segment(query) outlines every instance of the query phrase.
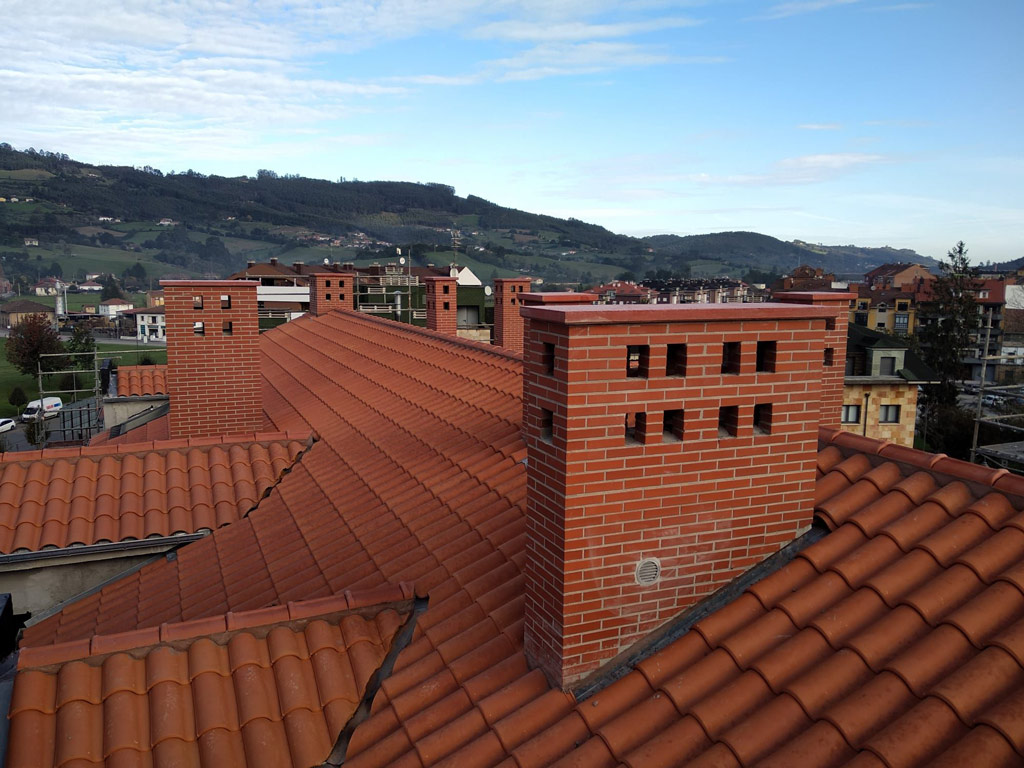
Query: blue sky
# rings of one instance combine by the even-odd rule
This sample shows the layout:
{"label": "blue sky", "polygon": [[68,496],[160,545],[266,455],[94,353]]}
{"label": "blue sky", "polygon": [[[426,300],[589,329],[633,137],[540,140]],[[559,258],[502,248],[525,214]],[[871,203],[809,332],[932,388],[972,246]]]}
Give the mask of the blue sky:
{"label": "blue sky", "polygon": [[1024,257],[1024,45],[1024,3],[1019,0],[794,0],[783,2],[752,0],[486,0],[273,0],[81,1],[0,0],[0,141],[67,153],[81,161],[252,176],[260,168],[317,177],[433,181],[513,207],[591,221],[626,234],[690,234],[741,229],[810,242],[908,247],[937,258],[962,238],[976,263]]}

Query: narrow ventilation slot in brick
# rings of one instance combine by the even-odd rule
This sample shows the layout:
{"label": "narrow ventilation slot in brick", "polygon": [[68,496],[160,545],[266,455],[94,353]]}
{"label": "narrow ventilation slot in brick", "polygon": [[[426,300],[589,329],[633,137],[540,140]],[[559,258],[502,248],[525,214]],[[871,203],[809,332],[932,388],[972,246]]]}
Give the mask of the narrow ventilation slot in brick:
{"label": "narrow ventilation slot in brick", "polygon": [[681,408],[676,410],[668,410],[664,412],[663,431],[663,442],[675,442],[682,441],[684,437],[684,425],[685,423],[684,412]]}
{"label": "narrow ventilation slot in brick", "polygon": [[668,344],[667,348],[666,369],[666,375],[671,376],[682,377],[686,375],[687,355],[687,344]]}
{"label": "narrow ventilation slot in brick", "polygon": [[649,367],[650,347],[647,345],[631,345],[627,347],[627,377],[636,377],[647,378],[649,373]]}
{"label": "narrow ventilation slot in brick", "polygon": [[546,409],[541,409],[541,419],[540,430],[541,438],[548,442],[552,442],[553,432],[553,412]]}
{"label": "narrow ventilation slot in brick", "polygon": [[763,404],[755,404],[754,409],[753,425],[755,434],[770,434],[772,431],[772,423],[773,417],[772,404],[767,403]]}
{"label": "narrow ventilation slot in brick", "polygon": [[756,372],[773,372],[776,370],[777,342],[773,341],[758,341],[756,349]]}
{"label": "narrow ventilation slot in brick", "polygon": [[723,345],[721,371],[722,374],[740,374],[741,349],[741,342],[724,342]]}
{"label": "narrow ventilation slot in brick", "polygon": [[723,406],[719,408],[718,433],[718,437],[723,438],[736,437],[738,433],[738,423],[739,421],[738,406]]}
{"label": "narrow ventilation slot in brick", "polygon": [[542,363],[544,371],[547,375],[553,375],[555,370],[555,345],[551,343],[543,343],[543,350]]}

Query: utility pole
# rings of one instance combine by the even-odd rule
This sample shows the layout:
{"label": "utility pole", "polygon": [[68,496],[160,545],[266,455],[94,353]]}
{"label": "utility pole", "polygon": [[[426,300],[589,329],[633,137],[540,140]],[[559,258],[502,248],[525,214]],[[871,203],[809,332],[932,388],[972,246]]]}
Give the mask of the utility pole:
{"label": "utility pole", "polygon": [[984,392],[986,380],[986,371],[992,326],[992,309],[990,306],[987,320],[985,342],[983,353],[981,357],[980,382],[979,385],[970,458],[971,463],[975,462],[977,449]]}

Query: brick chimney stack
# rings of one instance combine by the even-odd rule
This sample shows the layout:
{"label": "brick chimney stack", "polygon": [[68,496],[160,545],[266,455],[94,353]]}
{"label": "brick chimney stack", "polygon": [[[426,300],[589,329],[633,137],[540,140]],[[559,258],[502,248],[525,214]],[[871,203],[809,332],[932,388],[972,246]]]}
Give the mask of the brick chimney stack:
{"label": "brick chimney stack", "polygon": [[453,277],[432,276],[424,279],[426,287],[426,300],[427,328],[454,336],[457,335],[457,278]]}
{"label": "brick chimney stack", "polygon": [[531,282],[529,278],[494,278],[494,344],[511,351],[521,353],[523,349],[523,334],[524,324],[520,311],[522,294],[531,291]]}
{"label": "brick chimney stack", "polygon": [[555,685],[569,689],[674,617],[791,541],[811,522],[825,327],[833,312],[821,307],[771,304],[677,305],[526,305],[523,435],[528,448],[525,652]]}
{"label": "brick chimney stack", "polygon": [[166,332],[168,363],[168,393],[170,401],[170,437],[195,437],[260,431],[263,424],[258,342],[257,282],[225,280],[215,281],[170,280],[159,283],[165,292]]}
{"label": "brick chimney stack", "polygon": [[820,425],[839,428],[841,422],[849,314],[851,302],[857,299],[857,294],[846,292],[809,292],[781,292],[774,295],[774,300],[783,303],[819,306],[831,308],[832,313],[826,321],[826,334],[823,363]]}
{"label": "brick chimney stack", "polygon": [[348,272],[327,272],[310,274],[308,278],[309,282],[310,296],[309,313],[315,316],[323,314],[336,309],[355,309],[355,274]]}

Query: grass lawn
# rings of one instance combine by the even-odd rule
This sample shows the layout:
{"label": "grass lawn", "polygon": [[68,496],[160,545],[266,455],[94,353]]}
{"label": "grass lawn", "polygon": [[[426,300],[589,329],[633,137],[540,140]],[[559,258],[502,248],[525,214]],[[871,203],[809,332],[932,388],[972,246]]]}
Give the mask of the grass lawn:
{"label": "grass lawn", "polygon": [[[22,375],[6,360],[6,338],[0,338],[0,417],[16,417],[19,411],[8,402],[8,396],[15,387],[21,387],[29,401],[38,398],[38,377]],[[166,364],[167,358],[166,347],[162,345],[146,345],[141,343],[136,346],[98,342],[97,347],[101,358],[113,358],[119,365],[136,365],[145,357],[150,358],[154,364]],[[77,382],[73,388],[87,389],[92,386],[92,372],[84,372],[76,375]],[[57,393],[67,403],[75,399],[72,393]],[[47,388],[57,388],[57,382],[52,380],[44,383]],[[88,392],[78,393],[78,400],[89,396]]]}
{"label": "grass lawn", "polygon": [[[87,305],[99,306],[101,292],[91,292],[87,293],[67,293],[68,312],[81,312],[83,307]],[[51,307],[55,307],[56,296],[26,296],[20,297]],[[146,295],[141,293],[127,295],[127,300],[137,307],[146,307]]]}

